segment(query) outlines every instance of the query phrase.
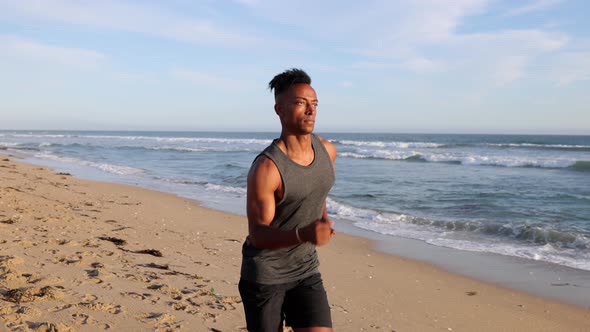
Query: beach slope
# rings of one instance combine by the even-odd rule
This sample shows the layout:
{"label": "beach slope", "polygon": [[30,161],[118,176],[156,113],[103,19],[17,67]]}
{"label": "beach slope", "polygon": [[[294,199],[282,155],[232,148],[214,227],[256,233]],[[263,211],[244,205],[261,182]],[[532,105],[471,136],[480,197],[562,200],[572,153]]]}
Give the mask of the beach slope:
{"label": "beach slope", "polygon": [[[0,330],[23,331],[245,331],[242,306],[237,289],[241,258],[241,245],[247,232],[247,223],[245,217],[202,208],[194,201],[172,195],[129,186],[76,179],[68,174],[59,174],[47,168],[21,163],[13,156],[0,156]],[[369,241],[339,233],[330,244],[319,249],[322,275],[330,299],[335,331],[588,331],[590,324],[590,310],[528,295],[446,272],[430,265],[376,252]]]}

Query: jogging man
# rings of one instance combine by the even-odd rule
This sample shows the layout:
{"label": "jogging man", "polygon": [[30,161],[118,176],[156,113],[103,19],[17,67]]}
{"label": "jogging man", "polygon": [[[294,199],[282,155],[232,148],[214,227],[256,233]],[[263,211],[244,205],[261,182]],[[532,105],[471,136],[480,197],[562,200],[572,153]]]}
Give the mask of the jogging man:
{"label": "jogging man", "polygon": [[329,242],[334,233],[326,211],[326,198],[335,181],[334,164],[336,149],[334,145],[313,133],[317,111],[318,101],[315,91],[311,86],[311,79],[302,69],[291,69],[275,76],[269,83],[270,91],[274,90],[275,102],[274,109],[280,120],[282,128],[280,138],[274,140],[254,161],[248,174],[247,187],[247,214],[249,226],[249,234],[242,248],[243,257],[239,287],[244,307],[248,331],[281,332],[284,321],[297,332],[313,331],[318,332],[332,331],[330,308],[318,268],[319,264],[316,248]]}

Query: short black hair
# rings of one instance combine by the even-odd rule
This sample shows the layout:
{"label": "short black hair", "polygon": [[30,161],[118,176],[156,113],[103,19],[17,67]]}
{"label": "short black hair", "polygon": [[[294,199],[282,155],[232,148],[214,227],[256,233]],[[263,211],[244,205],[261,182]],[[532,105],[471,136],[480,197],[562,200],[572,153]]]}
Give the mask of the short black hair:
{"label": "short black hair", "polygon": [[269,82],[268,87],[271,91],[274,90],[274,94],[275,98],[280,94],[285,91],[290,87],[295,84],[311,84],[311,79],[307,73],[303,69],[293,68],[285,71],[277,75]]}

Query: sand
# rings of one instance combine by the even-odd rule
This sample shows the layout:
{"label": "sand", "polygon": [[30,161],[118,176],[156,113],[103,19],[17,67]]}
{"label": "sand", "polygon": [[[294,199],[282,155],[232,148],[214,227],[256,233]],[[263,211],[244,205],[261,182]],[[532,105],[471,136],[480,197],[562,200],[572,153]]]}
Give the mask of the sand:
{"label": "sand", "polygon": [[[21,331],[246,331],[243,310],[237,289],[241,257],[241,245],[248,229],[245,217],[203,208],[197,202],[173,195],[129,186],[76,179],[68,174],[59,174],[47,168],[20,163],[15,156],[0,156],[0,330]],[[321,270],[331,305],[335,331],[590,331],[590,310],[529,295],[447,272],[428,264],[376,252],[369,240],[338,233],[327,246],[319,248]]]}

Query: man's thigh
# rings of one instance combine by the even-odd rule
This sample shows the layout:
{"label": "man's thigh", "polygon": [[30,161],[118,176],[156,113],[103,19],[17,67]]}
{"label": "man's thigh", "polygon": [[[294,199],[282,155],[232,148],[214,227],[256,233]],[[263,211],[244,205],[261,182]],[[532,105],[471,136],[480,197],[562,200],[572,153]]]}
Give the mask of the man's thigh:
{"label": "man's thigh", "polygon": [[321,327],[332,327],[332,322],[329,304],[327,299],[327,295],[322,282],[321,275],[318,273],[300,281],[297,285],[286,292],[283,309],[285,314],[287,325],[296,328]]}
{"label": "man's thigh", "polygon": [[264,285],[244,280],[240,280],[238,287],[241,296],[246,318],[247,326],[248,331],[273,332],[277,332],[283,324],[283,312],[282,308],[285,295],[285,287],[282,285]]}

